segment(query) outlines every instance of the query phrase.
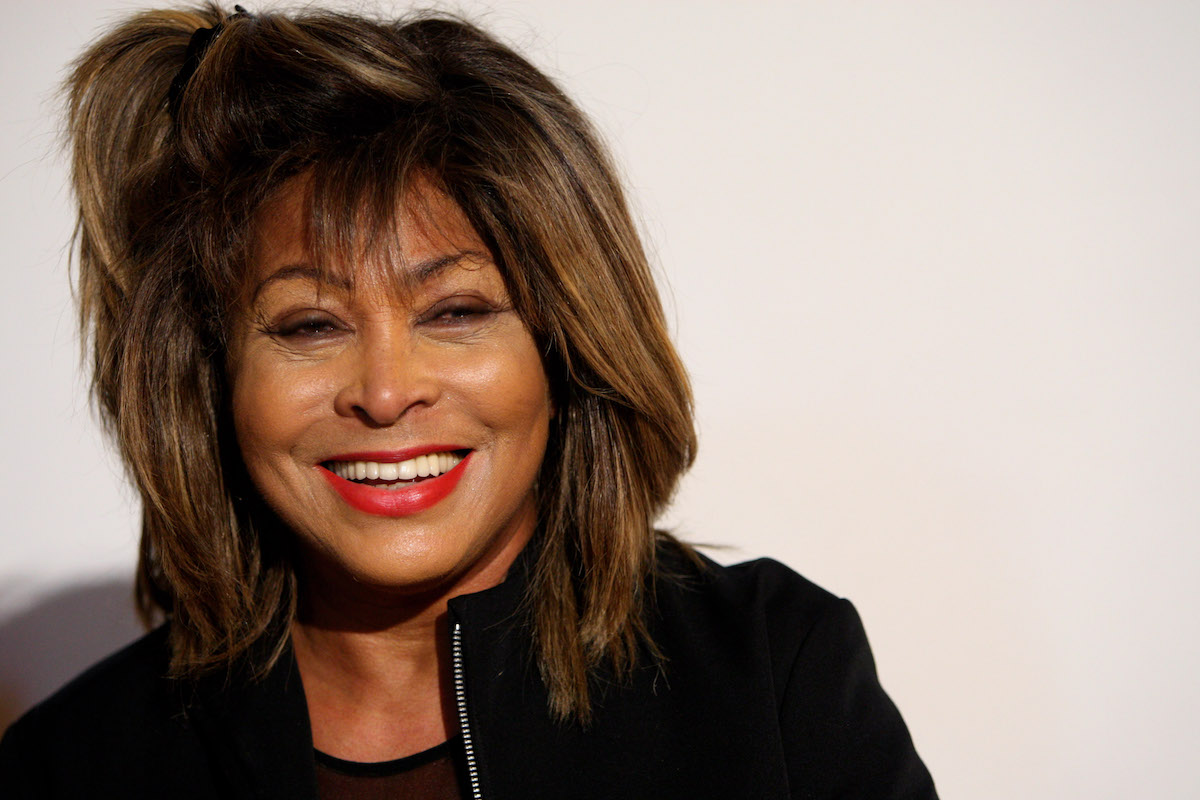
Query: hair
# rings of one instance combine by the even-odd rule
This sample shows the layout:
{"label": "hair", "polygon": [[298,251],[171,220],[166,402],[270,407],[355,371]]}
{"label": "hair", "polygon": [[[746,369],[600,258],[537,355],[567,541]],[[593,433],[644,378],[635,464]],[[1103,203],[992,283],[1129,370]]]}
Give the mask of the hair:
{"label": "hair", "polygon": [[250,485],[232,431],[226,387],[226,331],[245,279],[257,211],[295,179],[305,180],[312,251],[333,258],[393,230],[407,188],[425,180],[456,202],[493,253],[517,311],[540,347],[556,410],[538,484],[538,529],[527,597],[537,663],[557,717],[589,719],[589,680],[602,665],[626,676],[644,652],[658,656],[645,624],[660,542],[679,543],[653,526],[695,453],[690,385],[668,335],[660,298],[613,165],[586,118],[550,79],[505,45],[463,20],[429,13],[385,22],[330,12],[233,14],[208,6],[138,13],[107,33],[79,57],[66,85],[73,182],[79,210],[76,234],[77,288],[95,399],[144,503],[136,598],[144,622],[170,619],[171,675],[187,678],[232,663],[265,641],[263,672],[282,654],[296,612],[298,587],[292,543]]}

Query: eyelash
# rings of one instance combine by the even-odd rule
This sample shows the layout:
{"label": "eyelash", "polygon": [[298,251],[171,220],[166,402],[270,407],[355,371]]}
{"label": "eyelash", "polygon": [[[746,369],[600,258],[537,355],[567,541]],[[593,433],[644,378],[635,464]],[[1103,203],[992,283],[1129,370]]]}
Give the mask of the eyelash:
{"label": "eyelash", "polygon": [[494,311],[491,307],[477,300],[458,298],[453,298],[436,305],[422,317],[421,322],[447,326],[456,326],[468,324],[482,319]]}
{"label": "eyelash", "polygon": [[306,315],[294,320],[286,320],[280,324],[266,327],[264,331],[273,336],[286,339],[295,338],[315,339],[323,337],[342,329],[336,321],[326,316],[316,315]]}
{"label": "eyelash", "polygon": [[[437,304],[418,320],[419,324],[450,328],[463,327],[479,322],[496,310],[482,301],[466,298],[452,298]],[[324,338],[345,329],[342,324],[328,315],[313,313],[262,326],[262,330],[269,335],[284,340],[314,340]]]}

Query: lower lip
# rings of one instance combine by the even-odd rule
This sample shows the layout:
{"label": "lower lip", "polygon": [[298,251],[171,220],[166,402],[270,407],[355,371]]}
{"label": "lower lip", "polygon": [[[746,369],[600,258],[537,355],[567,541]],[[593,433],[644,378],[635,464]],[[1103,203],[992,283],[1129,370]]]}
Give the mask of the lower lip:
{"label": "lower lip", "polygon": [[412,515],[431,508],[451,493],[457,485],[470,458],[470,453],[449,471],[437,477],[429,478],[398,489],[390,489],[358,483],[341,478],[322,466],[320,470],[326,480],[348,505],[360,511],[375,515],[390,517],[402,517]]}

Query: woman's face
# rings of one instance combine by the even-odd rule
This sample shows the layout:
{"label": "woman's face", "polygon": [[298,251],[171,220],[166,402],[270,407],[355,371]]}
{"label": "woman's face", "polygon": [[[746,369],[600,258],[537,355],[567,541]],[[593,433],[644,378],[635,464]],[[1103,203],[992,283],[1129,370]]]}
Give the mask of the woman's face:
{"label": "woman's face", "polygon": [[[357,584],[406,592],[445,592],[447,596],[496,584],[532,533],[536,517],[534,482],[544,454],[552,409],[547,380],[534,340],[512,306],[491,254],[455,204],[440,194],[422,192],[399,220],[400,265],[367,261],[337,271],[352,278],[322,281],[306,251],[300,192],[292,192],[265,209],[259,229],[248,300],[238,317],[230,347],[233,418],[242,455],[255,487],[300,540],[311,580],[352,578]],[[396,272],[407,273],[405,287],[396,287]]]}

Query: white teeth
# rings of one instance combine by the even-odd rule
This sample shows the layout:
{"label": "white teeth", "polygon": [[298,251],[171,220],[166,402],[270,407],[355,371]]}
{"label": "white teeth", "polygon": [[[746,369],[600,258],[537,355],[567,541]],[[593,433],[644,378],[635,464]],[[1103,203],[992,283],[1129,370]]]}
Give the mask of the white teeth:
{"label": "white teeth", "polygon": [[441,452],[422,455],[402,462],[331,462],[328,467],[334,474],[348,480],[359,480],[376,479],[386,481],[412,481],[419,477],[436,477],[449,471],[463,459],[454,452]]}

